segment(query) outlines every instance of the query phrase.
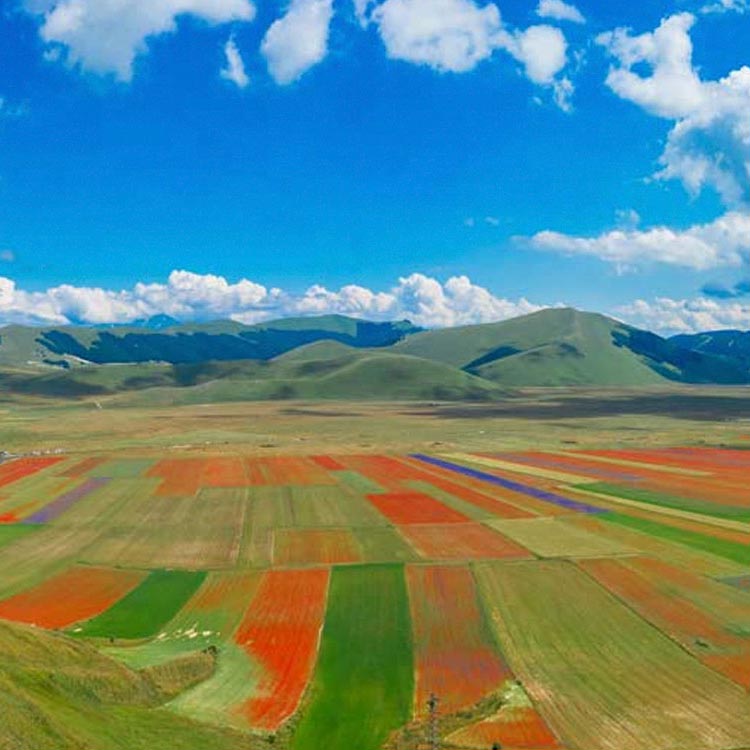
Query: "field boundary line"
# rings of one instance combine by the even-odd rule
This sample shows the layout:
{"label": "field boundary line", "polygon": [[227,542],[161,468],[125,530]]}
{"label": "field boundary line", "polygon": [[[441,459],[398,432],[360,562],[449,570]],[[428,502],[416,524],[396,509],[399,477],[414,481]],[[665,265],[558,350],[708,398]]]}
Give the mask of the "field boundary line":
{"label": "field boundary line", "polygon": [[655,472],[685,476],[702,477],[711,477],[715,476],[712,472],[695,469],[683,468],[630,460],[570,451],[550,450],[545,452],[555,455],[572,457],[593,462],[618,465],[651,470]]}
{"label": "field boundary line", "polygon": [[580,488],[565,487],[564,490],[604,501],[611,501],[618,504],[650,512],[723,528],[746,533],[750,536],[750,524],[712,516],[667,507],[655,504],[624,498],[614,495],[605,494]]}

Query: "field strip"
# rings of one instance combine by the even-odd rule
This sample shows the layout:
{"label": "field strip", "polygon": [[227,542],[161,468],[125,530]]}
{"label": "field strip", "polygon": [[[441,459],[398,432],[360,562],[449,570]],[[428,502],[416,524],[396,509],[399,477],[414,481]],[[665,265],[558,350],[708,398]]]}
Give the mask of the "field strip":
{"label": "field strip", "polygon": [[255,694],[237,708],[254,728],[273,732],[295,713],[312,674],[318,652],[325,615],[330,576],[328,568],[317,568],[309,570],[271,571],[265,573],[234,636],[235,643],[246,651],[250,658],[262,668]]}
{"label": "field strip", "polygon": [[430,464],[489,483],[497,485],[509,490],[571,510],[591,514],[600,514],[606,511],[598,507],[546,491],[461,465],[450,462],[424,454],[413,454],[412,457]]}
{"label": "field strip", "polygon": [[744,532],[750,534],[750,524],[743,522],[696,513],[689,511],[680,510],[644,502],[623,498],[618,496],[594,492],[588,490],[570,487],[565,489],[583,495],[605,501],[612,501],[616,504],[627,506],[654,513],[697,522],[731,530]]}
{"label": "field strip", "polygon": [[483,456],[465,453],[443,454],[448,458],[458,461],[464,461],[478,465],[536,477],[548,479],[567,484],[583,484],[597,481],[588,476],[554,470]]}
{"label": "field strip", "polygon": [[540,557],[603,557],[639,554],[638,550],[613,539],[574,526],[566,525],[563,521],[550,517],[545,518],[513,520],[495,519],[484,522]]}
{"label": "field strip", "polygon": [[714,613],[697,605],[686,596],[686,592],[662,583],[659,576],[649,575],[628,562],[609,559],[578,561],[578,566],[627,606],[668,636],[706,666],[723,675],[740,686],[747,688],[750,680],[750,641],[731,632]]}
{"label": "field strip", "polygon": [[154,636],[180,611],[202,584],[206,576],[205,572],[154,570],[138,586],[108,609],[80,626],[73,631],[78,636],[137,640]]}
{"label": "field strip", "polygon": [[333,569],[319,658],[310,694],[312,699],[295,731],[290,750],[376,750],[382,747],[389,734],[406,723],[411,715],[414,680],[412,638],[408,598],[403,565],[369,565]]}
{"label": "field strip", "polygon": [[[160,631],[154,639],[140,645],[108,646],[101,650],[135,669],[140,669],[162,664],[191,651],[199,651],[213,645],[223,649],[230,645],[235,631],[257,589],[261,576],[260,572],[211,572],[196,593]],[[223,652],[219,657],[219,664],[223,659]]]}
{"label": "field strip", "polygon": [[711,472],[695,469],[669,466],[616,458],[569,451],[562,451],[548,450],[547,453],[563,456],[568,456],[598,463],[619,465],[651,470],[657,472],[686,476],[703,477],[711,477],[715,475]]}
{"label": "field strip", "polygon": [[727,750],[750,744],[750,700],[746,691],[701,664],[666,635],[657,630],[572,563],[564,561],[543,561],[510,565],[486,563],[476,566],[476,574],[494,627],[509,664],[552,729],[567,746],[589,750]]}
{"label": "field strip", "polygon": [[411,524],[398,527],[400,533],[425,560],[455,560],[468,561],[480,559],[529,559],[534,557],[528,550],[499,531],[481,523],[464,523],[460,524]]}
{"label": "field strip", "polygon": [[142,572],[99,568],[81,566],[70,568],[32,588],[0,602],[0,618],[49,629],[67,628],[77,622],[91,619],[109,608],[139,585],[146,576]]}
{"label": "field strip", "polygon": [[55,520],[73,505],[81,499],[94,492],[105,487],[112,480],[108,478],[104,478],[96,477],[85,480],[82,484],[70,490],[57,498],[33,514],[25,518],[23,522],[27,524],[42,524]]}
{"label": "field strip", "polygon": [[[578,515],[568,515],[562,522],[616,539],[652,557],[656,557],[694,573],[714,578],[723,578],[745,575],[748,571],[747,563],[723,556],[720,549],[710,548],[705,545],[698,546],[687,541],[656,534],[649,528],[644,528],[636,522],[628,525],[612,522],[614,517],[622,514],[612,513],[607,515],[595,517]],[[664,528],[671,529],[674,527],[655,524]]]}
{"label": "field strip", "polygon": [[479,600],[474,579],[468,567],[463,566],[411,565],[406,568],[406,574],[414,636],[415,674],[414,717],[424,717],[428,711],[428,699],[432,693],[439,696],[442,711],[452,713],[475,704],[486,695],[499,689],[512,674],[495,647],[494,639],[487,625]]}

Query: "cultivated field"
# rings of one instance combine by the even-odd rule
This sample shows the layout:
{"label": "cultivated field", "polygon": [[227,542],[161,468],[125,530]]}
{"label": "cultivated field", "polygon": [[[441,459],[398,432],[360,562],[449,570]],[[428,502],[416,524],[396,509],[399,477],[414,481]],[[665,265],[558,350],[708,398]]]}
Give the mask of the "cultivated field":
{"label": "cultivated field", "polygon": [[[234,449],[111,450],[19,458],[0,464],[0,618],[17,625],[25,639],[46,629],[71,657],[79,650],[130,680],[149,679],[150,718],[190,747],[188,726],[233,733],[227,747],[271,747],[305,750],[422,749],[434,724],[443,748],[541,750],[736,750],[750,746],[750,450],[698,446],[609,449],[559,445],[542,450],[495,450],[454,445],[408,452],[316,451],[261,455]],[[156,728],[148,740],[126,734],[56,740],[59,748],[172,748]],[[0,747],[36,748],[40,714],[0,730]],[[55,704],[33,684],[41,711],[70,718],[76,709]],[[221,748],[224,735],[201,735],[196,728],[195,741]],[[102,712],[119,701],[110,695],[96,703]],[[438,699],[434,723],[427,705],[431,695]],[[75,699],[94,712],[83,689]],[[62,689],[54,677],[43,690]]]}

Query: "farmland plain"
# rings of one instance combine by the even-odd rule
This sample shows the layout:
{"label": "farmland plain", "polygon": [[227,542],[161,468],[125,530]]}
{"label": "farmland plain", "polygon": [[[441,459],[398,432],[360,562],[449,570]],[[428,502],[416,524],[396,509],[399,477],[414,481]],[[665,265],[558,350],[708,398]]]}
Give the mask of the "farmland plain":
{"label": "farmland plain", "polygon": [[[681,394],[686,410],[671,415],[613,392],[536,394],[504,405],[396,404],[241,404],[144,410],[82,404],[6,404],[0,437],[13,455],[0,465],[0,708],[13,719],[0,726],[0,747],[42,750],[201,748],[419,750],[434,729],[443,748],[538,750],[734,750],[750,748],[750,455],[747,422],[731,407],[741,396],[709,390]],[[710,420],[703,409],[720,398],[730,406]],[[436,698],[436,722],[430,723],[429,696]],[[548,415],[530,417],[531,401]]]}

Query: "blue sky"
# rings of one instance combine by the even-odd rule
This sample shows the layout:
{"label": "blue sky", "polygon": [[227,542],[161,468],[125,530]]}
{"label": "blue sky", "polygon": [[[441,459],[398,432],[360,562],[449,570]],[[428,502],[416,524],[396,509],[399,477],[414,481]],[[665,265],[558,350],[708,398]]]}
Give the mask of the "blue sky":
{"label": "blue sky", "polygon": [[535,0],[292,0],[291,4],[256,0],[3,0],[0,9],[0,322],[121,322],[163,311],[184,319],[231,316],[244,320],[332,311],[377,318],[407,316],[428,326],[496,320],[558,302],[609,313],[653,329],[666,331],[749,326],[750,182],[750,8],[746,0],[622,2]]}

